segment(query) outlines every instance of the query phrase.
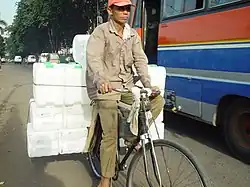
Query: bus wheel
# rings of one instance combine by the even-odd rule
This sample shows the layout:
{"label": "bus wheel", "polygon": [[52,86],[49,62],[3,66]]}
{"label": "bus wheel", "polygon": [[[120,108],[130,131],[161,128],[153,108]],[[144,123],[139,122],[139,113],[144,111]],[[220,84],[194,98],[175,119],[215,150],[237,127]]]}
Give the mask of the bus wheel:
{"label": "bus wheel", "polygon": [[248,100],[244,99],[240,99],[233,103],[228,109],[226,113],[224,123],[225,121],[224,128],[224,135],[227,143],[230,150],[236,157],[244,162],[249,164],[250,162],[250,103]]}

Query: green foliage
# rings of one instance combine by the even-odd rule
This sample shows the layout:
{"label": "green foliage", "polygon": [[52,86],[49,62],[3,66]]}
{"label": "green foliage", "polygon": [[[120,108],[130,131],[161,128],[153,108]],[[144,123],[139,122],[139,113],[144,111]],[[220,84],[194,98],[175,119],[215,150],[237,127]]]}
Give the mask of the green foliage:
{"label": "green foliage", "polygon": [[0,20],[0,34],[1,36],[4,32],[5,28],[7,25],[7,24],[4,20]]}
{"label": "green foliage", "polygon": [[[8,30],[11,34],[7,41],[7,50],[11,56],[17,55],[26,56],[30,54],[39,54],[42,52],[56,52],[62,47],[70,47],[72,43],[73,37],[77,34],[85,34],[89,30],[95,26],[97,13],[96,8],[96,0],[20,0],[17,7],[16,15],[12,25],[8,27]],[[99,0],[100,4],[101,14],[105,14],[103,7],[106,0]]]}
{"label": "green foliage", "polygon": [[4,57],[5,55],[5,44],[4,39],[0,34],[0,57]]}

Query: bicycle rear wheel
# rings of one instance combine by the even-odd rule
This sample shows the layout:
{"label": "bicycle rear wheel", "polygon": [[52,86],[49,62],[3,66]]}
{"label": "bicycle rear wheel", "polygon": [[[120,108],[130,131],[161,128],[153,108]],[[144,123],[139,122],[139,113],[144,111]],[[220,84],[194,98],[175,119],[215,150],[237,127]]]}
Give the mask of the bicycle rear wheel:
{"label": "bicycle rear wheel", "polygon": [[[90,165],[92,171],[94,175],[97,179],[100,179],[101,177],[101,169],[100,152],[101,141],[101,137],[100,135],[96,142],[95,146],[92,151],[87,153],[87,155]],[[118,163],[119,165],[118,158],[119,156],[117,151],[117,159],[116,163],[115,176],[114,174],[113,180],[117,180],[118,178],[119,172],[119,168]]]}
{"label": "bicycle rear wheel", "polygon": [[[210,183],[204,171],[191,152],[182,146],[174,142],[167,140],[157,140],[153,143],[159,168],[162,187],[209,187]],[[127,187],[145,187],[149,186],[158,187],[159,185],[159,178],[157,175],[155,164],[153,157],[152,145],[148,143],[145,151],[147,156],[148,174],[148,180],[147,180],[145,171],[144,156],[142,148],[137,154],[135,154],[129,167],[127,177]],[[190,177],[196,177],[195,181],[188,179]],[[184,161],[186,161],[187,165],[184,165]],[[191,168],[194,172],[189,172]],[[140,169],[140,162],[142,166]],[[180,162],[177,161],[180,160]]]}
{"label": "bicycle rear wheel", "polygon": [[87,157],[89,161],[90,166],[93,173],[96,178],[99,179],[101,178],[100,156],[100,150],[101,140],[97,140],[96,144],[93,150],[92,151],[87,153]]}

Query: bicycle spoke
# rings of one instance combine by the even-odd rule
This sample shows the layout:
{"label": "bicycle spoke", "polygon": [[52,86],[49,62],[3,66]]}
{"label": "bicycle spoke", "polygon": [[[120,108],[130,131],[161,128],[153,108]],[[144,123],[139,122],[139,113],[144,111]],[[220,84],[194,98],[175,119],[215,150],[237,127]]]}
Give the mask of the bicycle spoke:
{"label": "bicycle spoke", "polygon": [[162,183],[160,174],[159,167],[157,161],[156,155],[154,154],[152,150],[150,150],[151,158],[152,158],[152,162],[154,174],[156,178],[157,182],[160,187],[162,186]]}
{"label": "bicycle spoke", "polygon": [[143,155],[144,160],[145,172],[147,180],[147,181],[150,187],[153,187],[149,179],[148,167],[147,162],[146,152],[145,143],[145,139],[143,142],[143,153],[144,157]]}
{"label": "bicycle spoke", "polygon": [[[160,186],[159,175],[160,174],[162,184],[161,187],[206,187],[204,184],[204,180],[201,179],[202,176],[198,173],[201,171],[196,169],[196,168],[186,155],[174,147],[167,144],[163,146],[159,146],[155,148],[156,157],[154,157],[153,150],[149,149],[141,153],[140,159],[135,163],[133,163],[135,168],[131,177],[133,182],[131,184],[136,187],[142,184],[146,187],[147,186],[151,187],[151,186],[155,187]],[[141,160],[145,161],[143,166],[146,170],[143,178],[143,174],[141,171]],[[159,166],[159,174],[158,174],[156,166],[155,158],[156,158]]]}

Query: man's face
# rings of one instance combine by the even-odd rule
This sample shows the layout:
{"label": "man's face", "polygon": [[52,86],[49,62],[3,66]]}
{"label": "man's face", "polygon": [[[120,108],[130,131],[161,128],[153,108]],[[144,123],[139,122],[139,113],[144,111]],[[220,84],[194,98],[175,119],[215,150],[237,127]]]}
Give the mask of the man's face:
{"label": "man's face", "polygon": [[114,21],[116,21],[118,23],[123,24],[127,23],[129,16],[131,8],[131,5],[123,6],[117,6],[113,5],[109,10],[109,12],[113,17]]}

